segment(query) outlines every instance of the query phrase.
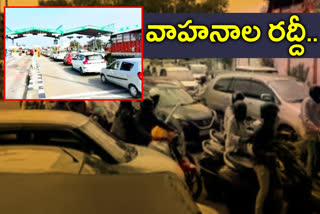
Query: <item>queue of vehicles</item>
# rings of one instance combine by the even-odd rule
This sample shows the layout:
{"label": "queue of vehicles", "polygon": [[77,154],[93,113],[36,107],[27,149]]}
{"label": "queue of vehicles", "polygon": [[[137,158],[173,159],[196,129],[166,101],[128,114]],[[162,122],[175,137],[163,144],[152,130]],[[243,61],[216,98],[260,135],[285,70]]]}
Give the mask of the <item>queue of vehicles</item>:
{"label": "queue of vehicles", "polygon": [[64,65],[71,65],[72,69],[78,71],[81,76],[87,73],[95,73],[100,75],[101,81],[103,84],[112,83],[128,89],[130,93],[133,97],[139,97],[141,94],[142,77],[141,66],[141,58],[129,58],[117,59],[113,62],[109,63],[107,62],[104,54],[99,52],[92,52],[84,50],[76,52],[77,51],[66,52],[68,51],[60,51],[42,50],[42,55],[46,56],[56,61],[63,61]]}

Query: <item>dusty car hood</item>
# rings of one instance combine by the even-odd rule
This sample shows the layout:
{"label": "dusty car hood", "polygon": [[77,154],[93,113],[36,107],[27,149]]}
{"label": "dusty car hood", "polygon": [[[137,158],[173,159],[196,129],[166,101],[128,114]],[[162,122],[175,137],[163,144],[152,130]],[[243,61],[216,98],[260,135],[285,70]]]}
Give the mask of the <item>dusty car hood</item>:
{"label": "dusty car hood", "polygon": [[153,174],[117,175],[97,175],[93,176],[75,175],[64,175],[4,174],[0,175],[1,197],[0,204],[2,213],[21,214],[53,214],[57,213],[64,214],[68,214],[75,213],[79,214],[98,213],[137,214],[146,213],[191,214],[195,214],[199,213],[199,209],[192,199],[186,186],[182,183],[176,177],[168,173],[157,173]]}
{"label": "dusty car hood", "polygon": [[84,159],[84,153],[73,150],[67,149],[63,149],[66,151],[78,160],[78,162],[74,162],[70,156],[64,153],[62,149],[58,147],[32,146],[5,146],[0,149],[0,173],[59,173],[78,174],[81,167],[81,163]]}
{"label": "dusty car hood", "polygon": [[[211,117],[212,117],[212,111],[208,108],[202,104],[198,103],[196,104],[194,104],[182,106],[176,109],[176,110],[173,116],[175,118],[177,118],[185,120],[196,120],[207,119]],[[173,108],[164,108],[164,111],[168,114],[172,109]]]}
{"label": "dusty car hood", "polygon": [[176,174],[180,179],[184,180],[184,174],[177,162],[163,154],[154,150],[150,149],[146,147],[134,145],[136,149],[138,154],[137,155],[134,159],[129,162],[121,164],[120,164],[122,173],[123,172],[129,173],[136,172],[142,173],[165,172],[170,172]]}

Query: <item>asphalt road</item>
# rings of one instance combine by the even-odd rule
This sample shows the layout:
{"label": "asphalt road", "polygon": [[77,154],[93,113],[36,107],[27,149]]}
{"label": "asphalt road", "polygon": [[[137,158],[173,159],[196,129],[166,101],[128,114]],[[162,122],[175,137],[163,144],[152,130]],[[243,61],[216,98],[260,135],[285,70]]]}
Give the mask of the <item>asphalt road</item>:
{"label": "asphalt road", "polygon": [[[55,61],[42,55],[38,60],[40,66],[39,70],[30,69],[31,79],[31,84],[29,84],[26,99],[37,99],[41,98],[50,99],[125,99],[132,98],[127,90],[111,83],[103,84],[100,80],[99,74],[90,74],[80,75],[78,71],[72,70],[71,66],[67,66],[60,62]],[[21,56],[19,60],[13,59],[10,67],[7,67],[6,73],[13,73],[16,66],[21,60]],[[31,60],[31,56],[24,56],[22,58]],[[25,72],[27,72],[28,67],[25,67]]]}
{"label": "asphalt road", "polygon": [[28,74],[28,70],[30,66],[31,61],[31,57],[23,55],[25,56],[14,55],[16,56],[11,56],[6,59],[5,78],[5,97],[8,99],[19,99],[23,98],[24,95],[26,90],[26,82]]}

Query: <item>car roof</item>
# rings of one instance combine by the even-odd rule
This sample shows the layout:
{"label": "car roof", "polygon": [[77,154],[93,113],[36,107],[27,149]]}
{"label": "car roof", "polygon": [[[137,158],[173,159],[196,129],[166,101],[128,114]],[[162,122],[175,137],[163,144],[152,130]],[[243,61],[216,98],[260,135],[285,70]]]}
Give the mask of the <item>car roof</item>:
{"label": "car roof", "polygon": [[88,56],[91,55],[102,55],[100,53],[88,52],[82,52],[78,54],[81,55]]}
{"label": "car roof", "polygon": [[178,87],[180,86],[178,81],[173,80],[163,79],[156,77],[158,78],[152,77],[144,77],[144,85],[146,85],[154,87],[161,86],[165,86]]}
{"label": "car roof", "polygon": [[122,61],[135,62],[141,62],[141,58],[122,58],[124,59],[119,59],[116,61]]}
{"label": "car roof", "polygon": [[31,124],[35,125],[39,124],[44,125],[54,125],[69,126],[73,128],[78,128],[85,124],[89,121],[89,118],[81,114],[69,111],[42,110],[0,110],[0,125],[13,124]]}
{"label": "car roof", "polygon": [[237,66],[236,69],[252,70],[263,71],[265,70],[270,71],[275,71],[275,72],[278,70],[272,67],[262,66]]}
{"label": "car roof", "polygon": [[225,73],[221,72],[223,73],[219,73],[216,78],[218,79],[223,78],[245,78],[258,80],[263,82],[267,83],[271,81],[280,80],[293,80],[295,79],[287,76],[283,76],[275,73],[271,74],[267,73],[262,73],[244,72],[231,72]]}

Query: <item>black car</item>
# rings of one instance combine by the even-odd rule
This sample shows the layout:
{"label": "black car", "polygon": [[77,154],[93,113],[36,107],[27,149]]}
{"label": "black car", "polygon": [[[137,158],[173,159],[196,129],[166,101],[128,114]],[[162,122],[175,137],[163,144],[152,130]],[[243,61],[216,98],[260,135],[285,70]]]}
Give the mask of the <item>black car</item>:
{"label": "black car", "polygon": [[165,121],[169,115],[171,115],[169,121],[168,119],[168,124],[173,126],[177,128],[182,128],[184,132],[185,140],[195,145],[200,145],[200,142],[209,135],[209,131],[213,126],[218,126],[216,118],[216,112],[208,108],[202,104],[196,101],[182,88],[178,84],[174,84],[174,82],[157,82],[159,83],[148,84],[144,83],[144,97],[152,96],[157,94],[160,95],[160,99],[156,109],[156,113],[160,120]]}

